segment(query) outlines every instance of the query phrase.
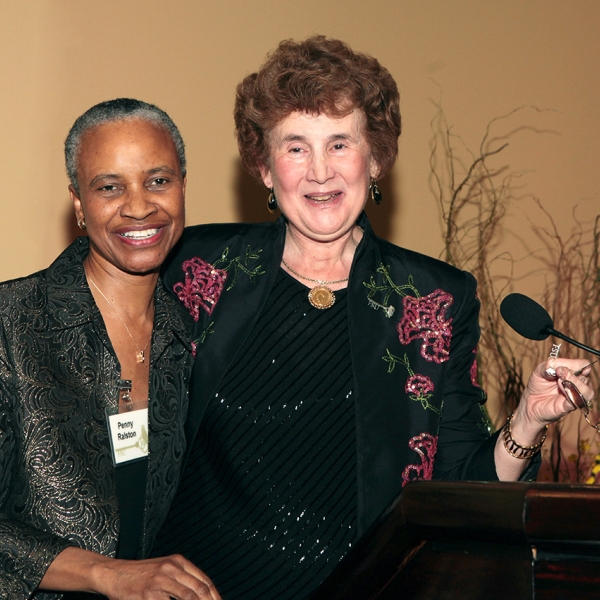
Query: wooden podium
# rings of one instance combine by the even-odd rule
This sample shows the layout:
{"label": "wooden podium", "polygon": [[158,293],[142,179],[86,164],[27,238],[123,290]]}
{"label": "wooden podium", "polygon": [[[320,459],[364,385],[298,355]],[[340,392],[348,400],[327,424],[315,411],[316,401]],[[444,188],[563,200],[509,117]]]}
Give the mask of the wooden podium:
{"label": "wooden podium", "polygon": [[312,596],[310,600],[394,600],[398,599],[481,600],[509,599],[562,600],[600,599],[600,487],[543,483],[507,483],[441,482],[413,482],[406,486],[398,499],[367,532]]}

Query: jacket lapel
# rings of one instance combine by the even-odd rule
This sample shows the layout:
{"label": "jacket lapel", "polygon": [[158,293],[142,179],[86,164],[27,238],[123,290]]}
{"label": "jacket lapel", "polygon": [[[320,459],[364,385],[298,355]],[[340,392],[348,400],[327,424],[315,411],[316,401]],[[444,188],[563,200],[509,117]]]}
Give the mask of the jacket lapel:
{"label": "jacket lapel", "polygon": [[[210,315],[203,310],[196,325],[197,352],[190,390],[191,403],[186,425],[187,453],[189,454],[208,403],[221,387],[223,378],[238,355],[239,350],[252,330],[263,308],[279,269],[285,237],[285,221],[281,218],[274,224],[248,226],[248,230],[232,237],[227,244],[227,256],[230,261],[245,255],[248,248],[259,253],[259,258],[252,264],[255,269],[260,264],[260,274],[255,277],[251,277],[231,266],[223,290]],[[192,253],[213,264],[219,260],[226,248],[216,247],[203,238],[201,229],[197,230],[198,244],[190,242],[186,254]]]}
{"label": "jacket lapel", "polygon": [[[386,362],[389,352],[405,359],[414,367],[419,362],[417,344],[400,346],[396,327],[403,314],[402,297],[394,291],[388,298],[383,290],[371,295],[368,284],[384,287],[386,283],[381,267],[385,267],[396,285],[407,284],[410,274],[404,251],[376,238],[364,213],[358,221],[365,233],[355,255],[349,281],[348,312],[352,360],[355,384],[355,398],[358,476],[358,531],[360,536],[392,502],[402,490],[403,474],[407,464],[420,461],[418,455],[409,449],[409,441],[415,434],[426,431],[437,432],[438,416],[409,399],[405,389],[408,373],[404,367]],[[384,252],[383,245],[391,251]]]}

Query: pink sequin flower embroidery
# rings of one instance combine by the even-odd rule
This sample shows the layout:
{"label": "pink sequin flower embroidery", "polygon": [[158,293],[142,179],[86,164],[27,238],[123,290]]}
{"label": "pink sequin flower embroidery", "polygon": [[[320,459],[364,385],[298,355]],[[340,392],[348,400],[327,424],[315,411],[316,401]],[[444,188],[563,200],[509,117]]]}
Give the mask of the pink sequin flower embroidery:
{"label": "pink sequin flower embroidery", "polygon": [[426,376],[418,374],[413,374],[407,381],[405,387],[405,391],[418,397],[427,395],[434,391],[434,385],[430,378]]}
{"label": "pink sequin flower embroidery", "polygon": [[227,278],[227,272],[214,267],[197,256],[183,262],[182,269],[185,273],[184,282],[179,282],[174,285],[173,289],[179,299],[189,311],[195,321],[199,321],[200,307],[210,315],[214,309],[224,288],[224,284]]}
{"label": "pink sequin flower embroidery", "polygon": [[[470,373],[471,381],[472,385],[476,387],[480,387],[478,381],[478,367],[477,358],[475,358],[470,368]],[[477,350],[472,351],[476,354]]]}
{"label": "pink sequin flower embroidery", "polygon": [[418,374],[412,374],[408,379],[405,385],[405,390],[413,401],[420,402],[422,406],[425,410],[429,409],[441,415],[441,411],[428,401],[433,396],[434,385],[430,378],[426,376]]}
{"label": "pink sequin flower embroidery", "polygon": [[445,319],[446,310],[453,304],[453,296],[439,289],[426,296],[421,297],[405,296],[403,300],[404,315],[397,326],[400,343],[406,345],[416,339],[422,339],[421,356],[430,362],[443,363],[449,359],[449,351],[452,335],[452,319]]}
{"label": "pink sequin flower embroidery", "polygon": [[433,475],[433,470],[437,449],[438,437],[425,432],[410,439],[408,444],[410,449],[418,453],[421,459],[421,465],[417,465],[409,464],[404,470],[402,476],[403,480],[402,487],[411,481],[422,480],[431,480]]}

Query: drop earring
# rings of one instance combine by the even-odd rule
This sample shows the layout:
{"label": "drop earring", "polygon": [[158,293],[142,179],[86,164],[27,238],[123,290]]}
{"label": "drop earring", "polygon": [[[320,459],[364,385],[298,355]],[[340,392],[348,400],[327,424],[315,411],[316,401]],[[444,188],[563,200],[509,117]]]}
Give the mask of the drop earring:
{"label": "drop earring", "polygon": [[377,181],[372,179],[370,187],[372,200],[377,205],[381,204],[382,199],[382,195],[377,184]]}
{"label": "drop earring", "polygon": [[77,222],[78,227],[82,230],[84,230],[86,229],[86,225],[85,220],[83,217],[81,220],[80,218]]}
{"label": "drop earring", "polygon": [[278,206],[276,197],[273,188],[270,188],[270,193],[267,200],[267,207],[270,212],[273,213],[277,210]]}

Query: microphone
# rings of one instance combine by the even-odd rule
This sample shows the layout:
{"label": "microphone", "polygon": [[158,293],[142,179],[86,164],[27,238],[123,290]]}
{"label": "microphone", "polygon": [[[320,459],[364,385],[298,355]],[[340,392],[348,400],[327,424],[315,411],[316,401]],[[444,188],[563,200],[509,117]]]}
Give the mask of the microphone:
{"label": "microphone", "polygon": [[500,313],[508,325],[523,337],[534,340],[543,340],[552,335],[595,355],[600,356],[600,351],[587,346],[569,337],[554,329],[553,320],[545,309],[531,298],[519,293],[512,293],[505,297],[500,306]]}

